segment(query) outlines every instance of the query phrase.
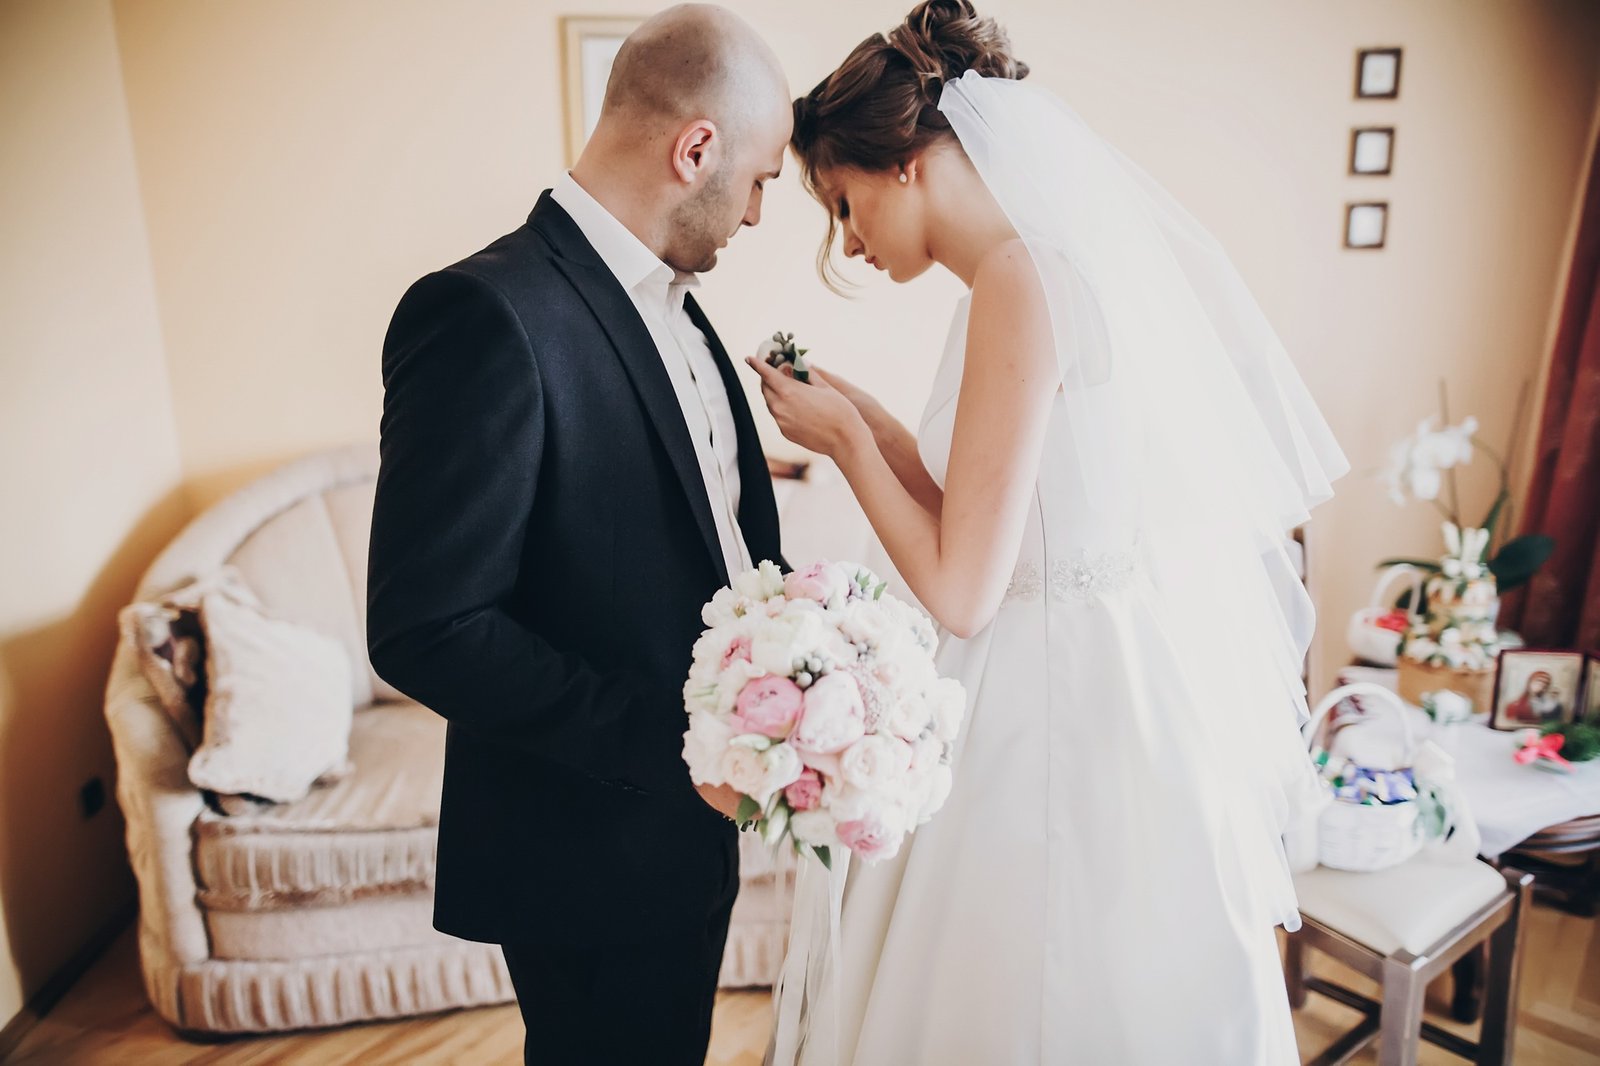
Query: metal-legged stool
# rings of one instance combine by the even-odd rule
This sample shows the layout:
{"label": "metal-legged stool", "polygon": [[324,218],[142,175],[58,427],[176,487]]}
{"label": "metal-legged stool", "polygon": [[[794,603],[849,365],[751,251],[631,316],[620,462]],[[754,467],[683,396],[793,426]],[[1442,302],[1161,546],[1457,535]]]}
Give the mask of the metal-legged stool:
{"label": "metal-legged stool", "polygon": [[[1389,870],[1357,874],[1320,867],[1294,877],[1304,926],[1289,936],[1286,966],[1291,1006],[1300,1008],[1311,990],[1365,1013],[1365,1019],[1307,1066],[1339,1066],[1377,1040],[1379,1066],[1415,1066],[1421,1038],[1478,1064],[1510,1063],[1516,1020],[1519,971],[1520,922],[1531,897],[1532,876],[1510,868],[1497,870],[1483,862],[1441,863],[1420,856]],[[1486,940],[1490,954],[1480,1039],[1475,1043],[1423,1021],[1423,1000],[1428,983]],[[1305,950],[1323,951],[1380,984],[1381,1003],[1332,982],[1306,975]]]}

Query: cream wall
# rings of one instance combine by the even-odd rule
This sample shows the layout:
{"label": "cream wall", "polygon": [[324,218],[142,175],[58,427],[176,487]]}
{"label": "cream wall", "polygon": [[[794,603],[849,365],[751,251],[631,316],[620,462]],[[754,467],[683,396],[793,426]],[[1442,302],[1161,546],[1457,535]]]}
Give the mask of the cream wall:
{"label": "cream wall", "polygon": [[[1477,413],[1491,439],[1504,439],[1518,382],[1537,373],[1600,72],[1600,12],[1584,1],[1463,5],[1452,0],[1312,4],[999,0],[992,3],[1035,73],[1160,179],[1224,240],[1288,344],[1360,472],[1380,464],[1388,443],[1433,407],[1438,378],[1448,377],[1456,411]],[[563,164],[557,14],[628,14],[656,3],[408,2],[282,0],[268,5],[141,0],[116,6],[187,479],[202,502],[292,453],[373,434],[380,406],[377,354],[388,315],[407,282],[513,228]],[[797,329],[826,362],[879,392],[908,420],[921,409],[957,283],[941,276],[898,287],[871,276],[857,301],[836,299],[816,282],[811,259],[823,220],[789,173],[771,190],[763,226],[738,237],[706,284],[706,301],[731,349],[745,351],[773,328]],[[1436,551],[1431,511],[1393,508],[1370,479],[1354,475],[1318,517],[1313,567],[1330,636],[1365,595],[1375,560],[1387,554]],[[906,0],[789,4],[744,1],[732,4],[779,46],[796,92],[811,86],[859,39],[902,16]],[[1351,100],[1355,49],[1392,43],[1406,48],[1398,102]],[[1396,124],[1396,175],[1387,179],[1345,177],[1350,125]],[[1379,253],[1341,250],[1342,203],[1348,198],[1392,200],[1389,248]],[[1318,658],[1324,673],[1342,657],[1342,639],[1327,639]]]}
{"label": "cream wall", "polygon": [[[9,0],[0,7],[0,181],[8,211],[0,262],[0,487],[7,515],[0,526],[0,1026],[11,1019],[42,983],[132,902],[133,888],[123,855],[122,824],[109,794],[115,771],[100,703],[115,638],[115,612],[130,596],[139,573],[185,517],[179,460],[110,3]],[[108,804],[88,822],[78,814],[78,788],[96,774],[106,783]]]}

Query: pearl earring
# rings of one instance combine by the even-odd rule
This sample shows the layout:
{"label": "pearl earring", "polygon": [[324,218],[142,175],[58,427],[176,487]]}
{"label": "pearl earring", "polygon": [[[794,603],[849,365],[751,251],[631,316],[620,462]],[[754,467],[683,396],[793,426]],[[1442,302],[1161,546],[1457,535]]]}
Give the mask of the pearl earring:
{"label": "pearl earring", "polygon": [[905,171],[901,171],[899,175],[899,182],[902,184],[907,184],[909,180],[907,173]]}

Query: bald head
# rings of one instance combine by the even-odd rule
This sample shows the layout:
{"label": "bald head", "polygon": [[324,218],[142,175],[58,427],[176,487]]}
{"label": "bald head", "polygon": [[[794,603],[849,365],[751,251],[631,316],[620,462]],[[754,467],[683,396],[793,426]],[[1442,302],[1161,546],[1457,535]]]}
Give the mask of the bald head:
{"label": "bald head", "polygon": [[571,175],[664,262],[682,272],[698,273],[713,267],[719,251],[741,227],[759,223],[764,185],[778,175],[793,125],[788,86],[776,56],[745,22],[725,9],[705,4],[685,4],[667,10],[648,20],[626,40],[613,63],[600,118]]}
{"label": "bald head", "polygon": [[630,35],[615,57],[598,125],[618,127],[629,136],[648,136],[668,132],[679,123],[698,118],[718,123],[726,136],[737,137],[751,126],[773,118],[774,104],[787,108],[789,92],[777,57],[748,24],[727,9],[707,4],[683,4],[656,14]]}

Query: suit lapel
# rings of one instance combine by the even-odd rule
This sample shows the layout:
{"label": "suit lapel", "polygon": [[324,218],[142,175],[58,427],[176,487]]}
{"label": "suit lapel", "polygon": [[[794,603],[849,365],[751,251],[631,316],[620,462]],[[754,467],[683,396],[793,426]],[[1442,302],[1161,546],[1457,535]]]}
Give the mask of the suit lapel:
{"label": "suit lapel", "polygon": [[630,297],[569,216],[546,192],[530,216],[529,223],[545,235],[559,255],[553,260],[572,283],[610,341],[652,423],[681,484],[717,573],[727,582],[726,566],[698,459],[677,398],[660,353]]}
{"label": "suit lapel", "polygon": [[777,562],[779,555],[779,527],[771,478],[755,424],[743,389],[731,361],[718,336],[691,293],[686,298],[685,308],[692,321],[705,337],[722,378],[735,422],[741,492],[739,523],[752,558],[758,563],[765,558]]}

